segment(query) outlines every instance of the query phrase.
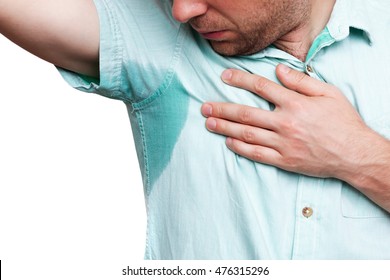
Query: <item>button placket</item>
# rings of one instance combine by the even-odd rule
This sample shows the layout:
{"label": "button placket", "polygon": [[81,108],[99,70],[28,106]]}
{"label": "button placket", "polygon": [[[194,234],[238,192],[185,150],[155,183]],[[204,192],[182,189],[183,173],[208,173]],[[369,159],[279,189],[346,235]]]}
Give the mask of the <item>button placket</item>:
{"label": "button placket", "polygon": [[323,184],[323,179],[309,177],[302,175],[300,178],[297,196],[295,233],[294,238],[293,259],[307,259],[315,253],[316,244],[318,240],[317,228],[318,228],[320,220],[320,208],[318,208],[319,203],[321,200],[321,192]]}
{"label": "button placket", "polygon": [[314,73],[314,70],[312,66],[310,65],[306,65],[306,72],[308,73],[312,73],[310,74]]}

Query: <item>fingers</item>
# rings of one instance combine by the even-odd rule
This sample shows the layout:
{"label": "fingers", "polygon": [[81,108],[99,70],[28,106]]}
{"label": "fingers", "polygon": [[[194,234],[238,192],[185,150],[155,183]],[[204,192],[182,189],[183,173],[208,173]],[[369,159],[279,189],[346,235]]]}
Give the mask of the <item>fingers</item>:
{"label": "fingers", "polygon": [[282,156],[279,152],[274,149],[267,147],[256,145],[246,143],[237,139],[228,138],[226,141],[226,144],[229,149],[238,154],[253,161],[266,164],[275,166],[279,166],[281,161]]}
{"label": "fingers", "polygon": [[201,109],[202,113],[205,117],[211,117],[228,120],[238,123],[256,126],[268,129],[272,129],[275,127],[274,120],[275,122],[275,117],[272,112],[248,106],[230,103],[218,103],[210,102],[202,105]]}
{"label": "fingers", "polygon": [[331,85],[311,77],[302,72],[297,71],[282,64],[279,64],[276,69],[276,74],[279,80],[284,86],[279,85],[263,77],[235,69],[229,69],[224,71],[222,75],[222,80],[227,84],[250,91],[256,94],[279,107],[284,101],[285,101],[292,97],[295,92],[308,96],[326,96],[324,95],[332,96],[341,95],[338,89]]}
{"label": "fingers", "polygon": [[278,142],[279,137],[275,132],[268,130],[246,125],[244,125],[220,119],[210,118],[205,122],[207,129],[215,133],[238,139],[242,141],[247,143],[259,145],[267,147],[274,147]]}
{"label": "fingers", "polygon": [[233,69],[229,69],[224,71],[221,77],[223,81],[229,85],[247,90],[252,92],[256,94],[270,102],[276,105],[280,105],[286,97],[287,93],[290,93],[291,91],[263,77],[245,72],[240,70]]}
{"label": "fingers", "polygon": [[326,83],[311,77],[302,72],[297,71],[286,66],[282,64],[279,64],[276,69],[276,74],[281,83],[289,89],[308,96],[323,96],[331,93],[333,89],[334,92],[334,87]]}

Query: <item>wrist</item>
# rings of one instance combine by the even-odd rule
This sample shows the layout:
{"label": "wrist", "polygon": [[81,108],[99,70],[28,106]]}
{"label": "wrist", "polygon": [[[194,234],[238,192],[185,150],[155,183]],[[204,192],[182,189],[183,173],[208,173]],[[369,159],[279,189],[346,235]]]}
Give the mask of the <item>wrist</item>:
{"label": "wrist", "polygon": [[357,144],[354,156],[350,157],[348,161],[350,165],[340,169],[342,170],[337,178],[346,182],[358,190],[374,202],[389,212],[390,212],[390,141],[377,133],[371,130],[370,133],[366,133],[361,141],[367,144],[360,146]]}
{"label": "wrist", "polygon": [[343,161],[336,175],[337,178],[346,182],[363,192],[368,191],[378,185],[375,183],[378,179],[388,175],[390,167],[390,141],[369,128],[368,129],[356,137],[348,145],[349,154],[343,157]]}

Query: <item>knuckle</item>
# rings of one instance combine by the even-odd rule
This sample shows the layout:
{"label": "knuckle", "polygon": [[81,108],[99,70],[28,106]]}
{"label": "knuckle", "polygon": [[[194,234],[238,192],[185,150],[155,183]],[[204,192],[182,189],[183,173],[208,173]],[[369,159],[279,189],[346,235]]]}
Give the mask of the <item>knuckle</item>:
{"label": "knuckle", "polygon": [[293,99],[289,99],[285,104],[292,110],[298,114],[305,112],[305,110],[302,98],[297,98],[299,97]]}
{"label": "knuckle", "polygon": [[247,108],[242,108],[244,109],[240,109],[238,113],[238,118],[239,122],[244,123],[250,123],[252,119],[252,115],[249,109]]}
{"label": "knuckle", "polygon": [[255,132],[253,128],[251,127],[247,127],[245,128],[244,128],[242,137],[245,142],[253,142],[255,139]]}
{"label": "knuckle", "polygon": [[254,161],[259,162],[263,162],[264,160],[264,156],[263,149],[262,149],[259,147],[255,147],[253,151],[253,155],[252,156]]}
{"label": "knuckle", "polygon": [[282,168],[289,171],[293,171],[292,172],[296,170],[296,164],[293,159],[289,159],[291,158],[287,159],[284,159],[282,160],[280,165],[281,167]]}
{"label": "knuckle", "polygon": [[288,135],[298,135],[300,128],[296,121],[295,121],[291,119],[285,119],[287,120],[283,120],[280,124],[280,127],[283,132]]}
{"label": "knuckle", "polygon": [[260,77],[256,77],[255,83],[254,84],[254,88],[256,92],[262,92],[266,90],[266,89],[269,85],[269,81],[267,79]]}
{"label": "knuckle", "polygon": [[288,170],[291,171],[295,171],[300,170],[301,172],[305,170],[303,169],[302,169],[304,165],[307,160],[308,159],[303,156],[304,153],[302,152],[294,152],[296,153],[292,153],[285,155],[284,156],[282,163],[283,168]]}
{"label": "knuckle", "polygon": [[227,128],[227,125],[225,121],[217,120],[216,121],[215,130],[216,132],[220,132],[222,133],[226,132]]}
{"label": "knuckle", "polygon": [[224,112],[223,106],[219,105],[215,105],[213,109],[214,113],[215,111],[215,116],[219,117],[223,116]]}

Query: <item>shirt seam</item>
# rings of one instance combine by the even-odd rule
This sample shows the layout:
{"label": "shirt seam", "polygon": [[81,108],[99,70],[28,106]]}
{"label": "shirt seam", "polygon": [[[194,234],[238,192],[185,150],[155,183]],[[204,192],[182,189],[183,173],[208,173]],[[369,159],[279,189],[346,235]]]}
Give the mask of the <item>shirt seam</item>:
{"label": "shirt seam", "polygon": [[[109,70],[110,77],[117,77],[114,81],[114,87],[109,90],[102,89],[101,93],[108,97],[121,100],[126,102],[130,101],[125,92],[121,90],[123,83],[123,79],[121,74],[123,73],[122,60],[123,62],[123,40],[120,31],[119,25],[115,16],[112,8],[110,2],[106,0],[101,0],[102,3],[107,14],[107,19],[111,28],[113,32],[113,54],[114,56],[113,61],[114,66],[112,67],[113,73]],[[102,83],[102,79],[100,79],[99,88],[100,88]],[[103,62],[102,58],[99,58],[100,62]],[[101,71],[102,74],[106,71]],[[99,52],[102,54],[102,51]]]}
{"label": "shirt seam", "polygon": [[141,101],[132,103],[132,107],[134,111],[144,109],[150,105],[161,96],[164,95],[171,84],[176,72],[176,67],[180,59],[182,51],[183,41],[187,33],[183,26],[184,25],[180,25],[177,40],[172,58],[171,65],[164,77],[162,82],[155,92],[152,95]]}
{"label": "shirt seam", "polygon": [[145,131],[143,122],[142,113],[140,112],[136,112],[136,116],[138,124],[140,131],[142,146],[143,155],[144,161],[144,165],[142,168],[144,169],[145,179],[145,191],[144,189],[146,199],[145,200],[146,210],[147,214],[146,233],[145,255],[144,257],[145,259],[150,258],[151,253],[150,240],[150,225],[151,221],[150,216],[150,206],[149,201],[150,187],[150,183],[149,166],[147,154],[147,147],[145,139]]}

